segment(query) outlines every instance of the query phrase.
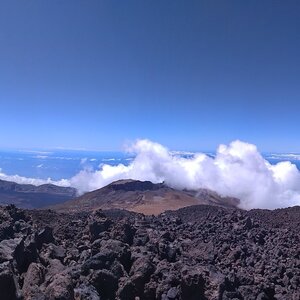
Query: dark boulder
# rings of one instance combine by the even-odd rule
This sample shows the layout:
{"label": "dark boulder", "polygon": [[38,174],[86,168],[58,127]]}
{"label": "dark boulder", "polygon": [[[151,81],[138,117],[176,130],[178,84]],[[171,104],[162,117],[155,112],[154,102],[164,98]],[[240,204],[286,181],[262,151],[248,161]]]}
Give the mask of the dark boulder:
{"label": "dark boulder", "polygon": [[9,263],[11,262],[5,262],[0,264],[0,292],[1,300],[13,300],[17,299],[16,291],[17,291],[11,264]]}
{"label": "dark boulder", "polygon": [[150,258],[146,256],[142,256],[134,261],[131,268],[130,273],[132,283],[133,283],[138,294],[143,294],[145,284],[150,280],[150,276],[152,275],[155,270],[155,268]]}
{"label": "dark boulder", "polygon": [[55,243],[55,241],[53,235],[53,230],[51,227],[47,226],[46,227],[38,232],[36,236],[36,243],[37,247],[39,250],[41,249],[43,244]]}
{"label": "dark boulder", "polygon": [[203,276],[202,272],[194,268],[185,268],[182,272],[181,276],[182,280],[180,285],[181,289],[181,295],[182,299],[191,300],[205,299],[205,280]]}
{"label": "dark boulder", "polygon": [[45,298],[44,294],[41,288],[41,286],[45,279],[45,269],[41,264],[35,263],[31,263],[25,276],[22,290],[24,298],[30,300],[44,300]]}
{"label": "dark boulder", "polygon": [[134,228],[126,219],[124,222],[118,223],[114,226],[112,230],[111,235],[113,239],[119,240],[130,245],[134,244],[133,243],[133,240],[135,233],[136,230]]}
{"label": "dark boulder", "polygon": [[135,300],[136,298],[136,290],[134,285],[130,279],[126,278],[125,279],[120,281],[119,286],[119,288],[116,294],[117,298],[121,300]]}
{"label": "dark boulder", "polygon": [[4,240],[0,242],[0,262],[11,261],[15,258],[16,252],[19,254],[20,250],[19,249],[24,247],[24,243],[22,239],[23,238],[16,238],[14,239]]}
{"label": "dark boulder", "polygon": [[99,294],[94,286],[85,284],[81,284],[80,286],[74,289],[74,299],[77,300],[100,300],[100,298]]}
{"label": "dark boulder", "polygon": [[71,277],[67,274],[57,274],[53,276],[53,277],[50,284],[47,287],[45,291],[45,295],[46,299],[68,300],[73,300],[74,298],[74,289]]}
{"label": "dark boulder", "polygon": [[109,239],[110,240],[105,240],[101,241],[100,246],[100,251],[104,251],[111,252],[111,256],[112,254],[124,267],[127,272],[130,269],[131,265],[131,252],[130,247],[126,244],[121,242],[121,241]]}
{"label": "dark boulder", "polygon": [[108,219],[101,210],[97,210],[90,216],[89,223],[89,232],[91,241],[94,241],[99,238],[99,234],[108,230],[108,229],[112,223],[111,220]]}
{"label": "dark boulder", "polygon": [[0,241],[6,239],[8,239],[13,238],[14,234],[14,230],[13,226],[10,222],[6,221],[0,224]]}
{"label": "dark boulder", "polygon": [[87,274],[91,270],[97,270],[105,268],[108,269],[110,268],[114,260],[116,259],[117,255],[112,251],[106,250],[102,250],[102,251],[93,256],[89,258],[84,262],[82,266],[82,270],[83,274]]}
{"label": "dark boulder", "polygon": [[114,300],[115,299],[115,295],[118,288],[118,280],[110,271],[103,269],[105,270],[98,270],[93,272],[91,276],[89,281],[96,289],[99,294],[101,299],[108,300]]}
{"label": "dark boulder", "polygon": [[49,243],[48,248],[50,251],[50,257],[53,259],[59,259],[62,263],[66,255],[66,251],[63,246],[58,245],[50,244]]}

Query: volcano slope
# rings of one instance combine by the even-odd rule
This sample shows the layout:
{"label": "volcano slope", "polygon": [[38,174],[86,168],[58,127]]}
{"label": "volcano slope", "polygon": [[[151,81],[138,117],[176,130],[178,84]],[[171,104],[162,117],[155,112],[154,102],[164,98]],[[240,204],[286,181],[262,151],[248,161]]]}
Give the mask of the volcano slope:
{"label": "volcano slope", "polygon": [[239,203],[238,199],[230,197],[222,197],[213,191],[205,189],[200,189],[196,191],[180,190],[172,188],[162,183],[156,184],[149,181],[143,181],[129,179],[125,180],[118,180],[104,187],[85,194],[77,198],[58,204],[48,207],[59,212],[71,213],[83,211],[92,211],[99,208],[104,209],[119,208],[149,215],[153,214],[157,215],[167,210],[174,210],[188,206],[201,204],[205,204],[226,207],[237,207]]}
{"label": "volcano slope", "polygon": [[65,214],[47,210],[22,210],[12,206],[0,207],[0,300],[19,299],[93,299],[121,299],[126,300],[149,299],[184,299],[188,300],[205,299],[287,299],[300,300],[300,248],[299,233],[300,207],[296,207],[272,211],[264,210],[245,211],[234,209],[203,205],[186,207],[177,211],[169,211],[157,216],[148,216],[123,210],[97,210],[92,213],[85,212],[70,214]]}

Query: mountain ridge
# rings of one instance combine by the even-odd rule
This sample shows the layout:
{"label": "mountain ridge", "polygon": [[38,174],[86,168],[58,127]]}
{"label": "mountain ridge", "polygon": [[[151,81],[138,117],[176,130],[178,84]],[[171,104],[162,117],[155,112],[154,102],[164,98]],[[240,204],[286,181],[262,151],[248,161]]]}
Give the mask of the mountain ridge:
{"label": "mountain ridge", "polygon": [[62,187],[51,184],[44,184],[37,186],[30,184],[19,184],[15,182],[2,180],[0,178],[0,205],[14,204],[21,208],[41,208],[45,206],[62,202],[70,199],[75,197],[77,193],[77,189],[70,187]]}
{"label": "mountain ridge", "polygon": [[230,197],[223,197],[212,191],[204,189],[193,191],[175,189],[168,186],[164,183],[153,183],[149,181],[143,181],[128,179],[124,179],[113,182],[104,187],[84,194],[74,199],[55,205],[47,207],[57,211],[70,213],[84,211],[92,211],[98,209],[110,209],[115,208],[124,209],[148,215],[152,214],[156,215],[167,210],[174,210],[188,206],[202,204],[236,208],[239,203],[238,199]]}

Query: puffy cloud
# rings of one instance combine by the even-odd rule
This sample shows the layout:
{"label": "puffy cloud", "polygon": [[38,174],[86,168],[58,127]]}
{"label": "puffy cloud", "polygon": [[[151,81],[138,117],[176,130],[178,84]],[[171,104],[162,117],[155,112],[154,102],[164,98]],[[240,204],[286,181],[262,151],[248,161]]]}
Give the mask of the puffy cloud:
{"label": "puffy cloud", "polygon": [[260,154],[255,145],[249,144],[238,140],[226,145],[220,145],[217,150],[215,158],[202,153],[197,153],[186,158],[168,150],[165,146],[147,140],[139,140],[126,150],[136,153],[134,160],[127,166],[120,164],[116,166],[104,164],[97,170],[85,169],[69,180],[71,184],[82,192],[97,189],[115,180],[127,178],[142,180],[149,180],[156,183],[164,181],[171,187],[182,189],[192,189],[207,188],[215,191],[224,196],[231,196],[241,199],[241,207],[246,209],[255,208],[270,208],[285,207],[300,204],[300,174],[296,166],[289,162],[282,162],[272,165]]}

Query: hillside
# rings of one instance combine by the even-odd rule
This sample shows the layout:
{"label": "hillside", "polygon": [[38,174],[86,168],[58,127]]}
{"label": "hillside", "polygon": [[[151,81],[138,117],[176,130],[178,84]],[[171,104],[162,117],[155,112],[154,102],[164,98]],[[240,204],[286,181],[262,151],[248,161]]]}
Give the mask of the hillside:
{"label": "hillside", "polygon": [[49,207],[60,212],[70,212],[91,211],[97,209],[110,209],[114,208],[123,209],[146,214],[158,214],[167,210],[174,210],[188,206],[202,204],[213,205],[227,207],[236,207],[240,203],[238,199],[227,197],[220,197],[217,193],[204,189],[196,191],[178,190],[169,187],[162,183],[158,184],[154,184],[149,181],[127,180],[119,180],[108,185],[102,188],[85,194],[75,199]]}
{"label": "hillside", "polygon": [[63,202],[70,199],[75,197],[76,193],[76,189],[68,187],[62,187],[51,184],[45,184],[38,186],[33,185],[29,184],[20,184],[13,182],[8,181],[0,180],[0,205],[13,204],[21,208],[40,208],[58,203]]}

